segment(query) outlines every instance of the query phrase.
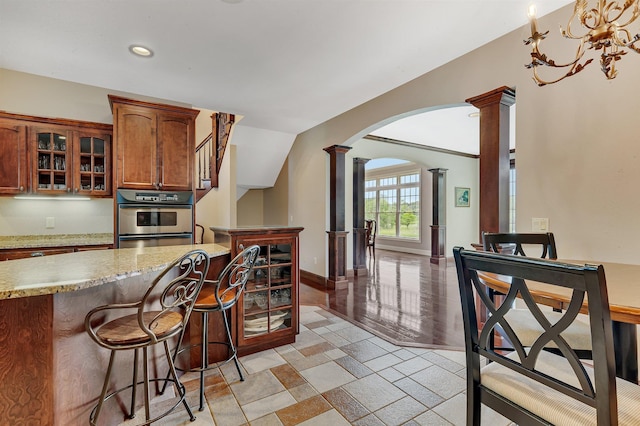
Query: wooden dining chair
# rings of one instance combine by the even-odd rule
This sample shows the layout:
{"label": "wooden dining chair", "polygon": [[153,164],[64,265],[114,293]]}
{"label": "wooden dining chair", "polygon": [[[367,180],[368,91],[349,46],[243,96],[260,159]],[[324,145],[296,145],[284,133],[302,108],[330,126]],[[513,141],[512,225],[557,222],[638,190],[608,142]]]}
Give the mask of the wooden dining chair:
{"label": "wooden dining chair", "polygon": [[[111,351],[110,358],[101,394],[98,402],[91,412],[89,418],[91,425],[96,425],[104,402],[123,391],[131,389],[131,398],[129,418],[135,417],[135,405],[138,386],[142,385],[144,393],[145,425],[150,424],[171,413],[178,405],[183,404],[192,422],[195,418],[186,400],[186,391],[177,374],[168,342],[175,340],[181,340],[196,300],[199,295],[207,274],[210,262],[208,253],[203,250],[193,250],[170,263],[152,282],[140,300],[128,303],[115,303],[94,308],[85,316],[85,328],[90,337],[100,346]],[[133,377],[131,384],[107,394],[109,387],[113,385],[110,379],[114,363],[115,353],[132,350],[134,354],[132,365]],[[176,400],[162,406],[169,408],[151,418],[150,405],[150,382],[173,384],[177,393]],[[149,378],[149,349],[158,344],[162,344],[169,373],[165,378]],[[142,348],[143,381],[138,382],[138,358]],[[112,312],[123,316],[111,317]],[[131,312],[128,316],[121,314]]]}
{"label": "wooden dining chair", "polygon": [[365,234],[366,246],[368,249],[370,256],[375,256],[375,242],[377,231],[377,222],[372,219],[368,220],[365,220],[365,227],[366,231]]}
{"label": "wooden dining chair", "polygon": [[[554,234],[550,232],[544,233],[492,233],[482,232],[483,247],[485,251],[529,257],[547,258],[554,260],[558,258]],[[526,309],[513,308],[506,314],[512,326],[517,329],[524,345],[530,347],[543,331],[532,317],[530,311]],[[569,340],[573,347],[578,350],[578,354],[583,358],[591,359],[591,342],[589,334],[589,327],[582,315],[565,333],[565,338]],[[554,324],[562,318],[561,308],[554,308],[552,312],[545,312],[546,318]],[[493,300],[500,295],[488,288],[489,297]],[[507,335],[498,327],[498,333],[510,343]],[[550,343],[547,349],[558,353],[554,345]]]}
{"label": "wooden dining chair", "polygon": [[[485,405],[520,425],[590,425],[607,426],[640,424],[640,411],[637,406],[640,395],[640,386],[615,377],[615,365],[612,330],[604,267],[591,265],[579,266],[539,259],[468,250],[456,246],[454,252],[462,309],[465,337],[467,394],[466,417],[468,426],[479,426],[481,422],[481,404]],[[528,290],[527,282],[539,282],[572,290],[572,297],[562,319],[554,325],[547,320]],[[575,320],[587,300],[594,360],[587,365],[581,361],[574,349],[561,335]],[[522,297],[528,310],[544,331],[529,347],[522,345],[515,329],[511,327],[506,314],[516,297]],[[511,277],[511,286],[502,304],[496,305],[488,296],[481,275],[492,274]],[[490,333],[498,324],[506,331],[514,345],[514,351],[507,354],[493,349],[489,343]],[[492,313],[484,325],[477,320],[475,293],[479,295],[483,307]],[[562,354],[558,355],[543,350],[551,341]]]}

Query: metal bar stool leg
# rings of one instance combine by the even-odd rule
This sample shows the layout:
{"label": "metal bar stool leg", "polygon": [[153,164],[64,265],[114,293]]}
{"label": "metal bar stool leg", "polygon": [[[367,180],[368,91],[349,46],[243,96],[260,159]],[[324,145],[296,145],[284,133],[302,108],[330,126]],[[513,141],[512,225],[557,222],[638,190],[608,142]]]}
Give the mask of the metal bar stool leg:
{"label": "metal bar stool leg", "polygon": [[[181,396],[182,402],[186,409],[190,417],[190,421],[195,421],[195,418],[186,398],[186,389],[184,385],[179,381],[177,373],[167,342],[165,340],[164,344],[165,350],[165,354],[169,363],[170,376],[172,376],[178,392]],[[168,376],[164,384],[168,383]]]}
{"label": "metal bar stool leg", "polygon": [[206,312],[202,312],[202,337],[201,360],[200,383],[199,408],[199,412],[204,410],[204,375],[205,369],[209,367],[208,356],[208,312],[204,311]]}
{"label": "metal bar stool leg", "polygon": [[145,412],[145,420],[148,422],[150,418],[150,401],[149,386],[148,363],[148,352],[147,347],[143,347],[143,364],[144,386]]}
{"label": "metal bar stool leg", "polygon": [[229,320],[227,314],[227,310],[222,310],[221,312],[224,320],[226,332],[229,344],[229,350],[231,351],[233,359],[237,369],[241,381],[244,381],[244,377],[241,370],[238,360],[237,355],[237,351],[233,342],[230,327]]}
{"label": "metal bar stool leg", "polygon": [[134,349],[134,363],[133,367],[132,388],[132,394],[130,410],[128,418],[132,420],[135,416],[135,404],[137,393],[137,386],[138,368],[139,354],[138,349]]}
{"label": "metal bar stool leg", "polygon": [[95,413],[90,414],[90,423],[92,426],[96,426],[98,418],[103,405],[108,388],[109,381],[115,356],[115,351],[112,349],[111,353],[107,371],[105,377],[103,387],[101,393],[99,402],[95,409]]}

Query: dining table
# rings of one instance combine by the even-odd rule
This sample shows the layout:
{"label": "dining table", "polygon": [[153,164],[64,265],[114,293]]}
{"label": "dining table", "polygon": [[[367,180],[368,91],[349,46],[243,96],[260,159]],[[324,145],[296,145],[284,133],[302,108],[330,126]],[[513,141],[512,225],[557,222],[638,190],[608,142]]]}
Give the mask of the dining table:
{"label": "dining table", "polygon": [[[610,313],[612,322],[613,339],[617,376],[634,383],[638,383],[638,348],[637,327],[640,322],[640,265],[605,262],[590,260],[557,259],[557,262],[579,265],[600,265],[604,267]],[[571,289],[534,282],[526,282],[529,290],[537,303],[546,305],[563,310],[567,308],[571,299],[572,293]],[[508,277],[482,274],[483,281],[491,288],[498,292],[507,294],[510,284]],[[587,313],[586,301],[581,312]]]}

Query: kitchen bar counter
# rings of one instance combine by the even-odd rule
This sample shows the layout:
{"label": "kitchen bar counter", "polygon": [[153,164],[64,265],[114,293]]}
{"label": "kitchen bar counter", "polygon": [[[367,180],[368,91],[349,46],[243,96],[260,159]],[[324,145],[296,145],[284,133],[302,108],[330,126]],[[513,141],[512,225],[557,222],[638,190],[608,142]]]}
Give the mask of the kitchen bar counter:
{"label": "kitchen bar counter", "polygon": [[229,253],[229,249],[217,244],[205,244],[190,246],[171,246],[88,251],[0,262],[0,300],[5,299],[43,295],[80,290],[122,280],[131,277],[161,270],[174,259],[191,249],[200,248],[208,252],[212,258]]}
{"label": "kitchen bar counter", "polygon": [[[91,340],[84,327],[84,318],[91,309],[101,305],[139,300],[159,272],[174,259],[192,249],[203,249],[211,255],[212,266],[218,268],[229,260],[229,249],[216,244],[191,245],[83,251],[72,253],[0,262],[0,376],[0,425],[26,424],[49,425],[79,425],[88,423],[89,413],[98,399],[110,353]],[[131,379],[131,354],[116,357],[111,381],[116,388],[128,385]],[[100,415],[105,424],[117,424],[123,421],[122,408],[115,399]]]}
{"label": "kitchen bar counter", "polygon": [[94,233],[90,234],[69,234],[37,235],[7,236],[0,236],[0,249],[21,249],[50,247],[72,247],[100,245],[112,245],[114,241],[114,237],[113,233]]}

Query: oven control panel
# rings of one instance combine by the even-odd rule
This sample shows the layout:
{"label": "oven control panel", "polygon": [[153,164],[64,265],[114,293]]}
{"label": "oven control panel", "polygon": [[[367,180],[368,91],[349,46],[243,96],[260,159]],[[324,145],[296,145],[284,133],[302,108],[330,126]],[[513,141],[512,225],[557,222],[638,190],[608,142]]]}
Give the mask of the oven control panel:
{"label": "oven control panel", "polygon": [[147,202],[180,202],[178,194],[174,193],[136,193],[135,198],[136,201]]}
{"label": "oven control panel", "polygon": [[170,192],[160,191],[141,191],[121,189],[117,191],[117,203],[121,205],[124,204],[138,203],[163,204],[193,204],[193,191],[187,191]]}

